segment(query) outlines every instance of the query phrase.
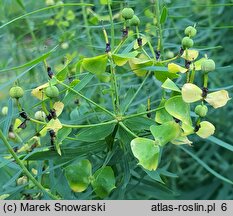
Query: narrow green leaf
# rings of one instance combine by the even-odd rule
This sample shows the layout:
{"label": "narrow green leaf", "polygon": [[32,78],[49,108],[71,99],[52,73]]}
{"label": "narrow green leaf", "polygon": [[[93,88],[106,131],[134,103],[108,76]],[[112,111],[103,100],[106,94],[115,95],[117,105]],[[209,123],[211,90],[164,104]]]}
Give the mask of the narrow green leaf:
{"label": "narrow green leaf", "polygon": [[179,146],[180,148],[188,154],[202,166],[204,167],[202,168],[204,168],[213,175],[221,180],[226,182],[230,184],[233,184],[233,182],[230,180],[226,178],[220,174],[218,173],[207,165],[207,164],[193,153],[186,148],[182,146]]}
{"label": "narrow green leaf", "polygon": [[3,25],[0,26],[0,29],[3,28],[8,25],[16,21],[28,16],[41,12],[49,10],[55,8],[61,7],[76,6],[93,6],[93,4],[81,3],[68,3],[64,4],[57,4],[52,6],[41,8],[37,10],[24,14],[15,18],[8,22],[3,24]]}
{"label": "narrow green leaf", "polygon": [[99,142],[87,143],[83,143],[73,142],[71,146],[62,145],[60,146],[62,154],[62,157],[55,151],[48,148],[49,147],[40,148],[36,149],[30,153],[21,155],[20,158],[21,159],[29,161],[32,160],[47,160],[52,159],[56,160],[67,159],[72,159],[76,157],[78,157],[85,156],[91,152],[94,154],[101,153],[106,149],[106,142],[104,141],[97,141]]}
{"label": "narrow green leaf", "polygon": [[25,10],[25,8],[21,0],[17,0],[17,2],[22,9]]}
{"label": "narrow green leaf", "polygon": [[153,171],[145,170],[145,171],[148,175],[148,176],[154,180],[159,182],[163,184],[165,184],[163,180],[162,180],[158,171],[157,170]]}
{"label": "narrow green leaf", "polygon": [[103,125],[81,130],[80,131],[77,135],[76,137],[77,139],[78,140],[86,142],[93,142],[98,140],[102,140],[106,137],[111,133],[113,132],[115,125],[116,124],[110,124],[108,125]]}
{"label": "narrow green leaf", "polygon": [[164,6],[162,10],[162,12],[160,18],[160,24],[166,23],[165,22],[167,18],[168,12],[168,11],[166,7]]}
{"label": "narrow green leaf", "polygon": [[133,131],[140,131],[149,129],[150,126],[154,124],[155,124],[154,120],[146,117],[139,116],[137,117],[136,117],[124,120],[124,124],[130,129]]}
{"label": "narrow green leaf", "polygon": [[91,183],[94,190],[98,197],[103,198],[107,197],[114,188],[116,188],[115,185],[115,178],[114,173],[111,167],[110,166],[106,166],[106,167],[100,169],[96,171],[94,175],[93,176],[94,180]]}
{"label": "narrow green leaf", "polygon": [[220,146],[233,152],[233,146],[217,138],[213,136],[208,137],[207,139],[216,144]]}
{"label": "narrow green leaf", "polygon": [[[95,75],[89,74],[88,74],[82,79],[81,80],[81,81],[74,86],[73,87],[74,90],[76,91],[80,91],[91,81],[94,76]],[[76,94],[74,92],[70,91],[69,91],[64,98],[62,102],[65,104],[67,104],[76,97]]]}
{"label": "narrow green leaf", "polygon": [[28,62],[22,65],[16,67],[8,68],[1,70],[0,71],[1,72],[12,71],[12,72],[16,70],[31,66],[36,64],[47,58],[49,55],[57,49],[58,45],[53,48],[53,49],[39,57]]}
{"label": "narrow green leaf", "polygon": [[8,111],[7,116],[5,121],[4,126],[3,132],[6,137],[8,137],[8,132],[12,121],[13,115],[13,100],[10,98],[8,102]]}
{"label": "narrow green leaf", "polygon": [[127,107],[133,97],[135,93],[135,89],[133,88],[129,88],[129,89],[126,94],[124,98],[124,99],[121,104],[121,108],[123,111],[124,114],[125,112]]}

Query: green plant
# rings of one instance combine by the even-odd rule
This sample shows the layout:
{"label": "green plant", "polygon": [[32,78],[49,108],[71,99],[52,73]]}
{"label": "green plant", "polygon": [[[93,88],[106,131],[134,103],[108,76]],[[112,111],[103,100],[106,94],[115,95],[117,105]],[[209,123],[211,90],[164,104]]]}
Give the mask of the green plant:
{"label": "green plant", "polygon": [[57,87],[55,86],[50,86],[46,88],[45,91],[45,95],[50,98],[57,98],[59,95],[59,91]]}
{"label": "green plant", "polygon": [[[175,175],[167,171],[171,164],[165,154],[169,149],[186,151],[190,154],[189,149],[178,145],[187,144],[191,145],[194,138],[190,135],[195,134],[202,138],[209,138],[215,131],[215,126],[209,122],[208,114],[214,110],[210,108],[207,116],[207,103],[215,108],[223,107],[229,99],[228,92],[224,89],[208,92],[210,71],[216,69],[211,59],[199,58],[200,52],[196,49],[190,49],[193,45],[192,37],[196,35],[196,28],[189,26],[185,29],[186,36],[182,41],[180,50],[176,50],[177,55],[167,58],[164,54],[163,32],[162,28],[167,18],[167,9],[163,6],[161,14],[159,5],[155,4],[157,20],[156,26],[158,37],[156,51],[154,41],[146,34],[142,33],[143,24],[130,8],[125,8],[121,13],[119,9],[117,14],[122,14],[123,19],[123,36],[119,41],[115,35],[116,31],[111,9],[112,5],[108,0],[107,7],[109,11],[110,30],[103,24],[102,29],[105,42],[101,44],[101,51],[96,55],[81,49],[80,53],[66,54],[67,61],[61,64],[54,60],[54,67],[49,64],[52,60],[50,52],[33,62],[44,61],[45,71],[47,81],[35,83],[31,88],[30,105],[28,106],[24,97],[16,102],[19,118],[8,114],[7,118],[11,118],[4,133],[0,133],[1,137],[11,154],[8,159],[14,158],[19,164],[25,174],[15,178],[26,187],[32,188],[36,186],[53,199],[60,198],[83,198],[80,193],[89,194],[93,198],[103,198],[117,194],[121,195],[121,191],[132,184],[136,185],[142,182],[152,184],[156,181],[162,184]],[[69,194],[58,187],[55,189],[50,186],[54,180],[58,185],[62,181]],[[232,185],[232,181],[220,175],[207,166],[216,177]],[[8,142],[20,144],[20,148],[14,154]],[[143,94],[150,88],[151,92],[160,91],[156,96]],[[29,173],[36,166],[38,179]],[[12,101],[7,112],[12,114],[13,106]],[[137,102],[138,96],[143,97],[143,103]],[[33,197],[43,197],[42,193],[38,192]],[[35,165],[34,161],[40,161],[41,165]],[[128,78],[127,71],[132,71]],[[130,86],[135,84],[136,88],[130,88]],[[35,113],[34,108],[41,110]],[[108,39],[111,32],[111,40]],[[88,18],[85,11],[84,16]],[[29,179],[34,183],[30,184]]]}
{"label": "green plant", "polygon": [[17,99],[22,98],[24,94],[24,90],[20,87],[18,86],[14,86],[16,87],[12,87],[9,92],[10,97]]}

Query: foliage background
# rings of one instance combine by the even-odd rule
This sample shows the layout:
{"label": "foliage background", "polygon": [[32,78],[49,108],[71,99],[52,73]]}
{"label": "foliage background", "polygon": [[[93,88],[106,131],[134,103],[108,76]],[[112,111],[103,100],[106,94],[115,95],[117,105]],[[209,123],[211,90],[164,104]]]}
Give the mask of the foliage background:
{"label": "foliage background", "polygon": [[[97,19],[102,19],[107,31],[110,32],[110,27],[108,23],[108,11],[106,6],[101,4],[99,0],[85,2],[93,3],[95,7],[66,7],[62,13],[58,8],[31,15],[10,24],[3,25],[14,18],[46,6],[45,1],[15,0],[1,0],[0,5],[0,44],[1,48],[0,57],[0,70],[7,68],[16,67],[41,56],[63,42],[68,42],[68,49],[63,49],[59,46],[48,59],[49,64],[56,69],[68,58],[73,55],[77,59],[83,55],[90,56],[103,53],[105,46],[101,24]],[[169,145],[163,154],[165,159],[160,166],[162,174],[161,178],[166,184],[160,183],[151,178],[140,168],[136,166],[136,162],[126,163],[122,162],[123,166],[130,166],[122,170],[117,177],[118,188],[107,199],[233,199],[233,188],[231,184],[225,182],[213,175],[210,171],[206,170],[206,164],[222,176],[233,179],[233,161],[232,152],[224,147],[226,143],[232,145],[232,139],[233,129],[232,125],[233,113],[233,106],[230,100],[226,106],[218,110],[211,109],[208,118],[216,127],[216,132],[213,137],[206,140],[193,138],[193,147],[189,150],[200,159],[196,160],[177,146]],[[208,54],[216,63],[217,68],[210,78],[210,90],[222,88],[227,89],[232,97],[233,81],[232,65],[233,61],[233,51],[232,47],[233,41],[232,32],[233,24],[232,1],[196,0],[185,1],[177,0],[160,0],[161,8],[164,4],[168,9],[168,17],[163,27],[164,45],[165,51],[170,50],[176,53],[178,52],[185,27],[196,23],[198,32],[195,42],[195,48],[199,49],[201,55]],[[31,107],[34,99],[27,99],[30,95],[30,91],[40,83],[47,81],[47,76],[42,62],[38,62],[28,71],[29,67],[0,73],[0,108],[9,104],[8,90],[18,76],[21,84],[26,90],[26,97],[23,102],[25,108],[32,116],[36,109]],[[153,24],[153,18],[149,16],[152,5],[151,1],[132,1],[113,1],[112,6],[115,23],[115,41],[120,40],[121,36],[122,22],[119,17],[119,12],[126,3],[135,9],[135,13],[141,18],[140,32],[146,32],[152,36],[152,42],[157,43],[155,28]],[[0,195],[11,194],[10,199],[17,199],[22,198],[25,192],[33,194],[36,189],[32,190],[14,184],[21,173],[19,167],[13,163],[9,163],[3,158],[6,153],[4,146],[0,144]],[[51,186],[52,191],[58,191],[63,194],[65,199],[94,199],[91,189],[82,194],[75,194],[71,193],[61,174],[60,164],[53,157],[56,168],[50,170],[50,182],[56,182]],[[135,113],[141,103],[145,105],[149,95],[154,102],[160,97],[159,84],[155,79],[150,79],[142,90],[131,108],[130,113]],[[81,100],[78,115],[74,104],[68,107],[63,117],[68,123],[72,123],[72,119],[77,118],[78,123],[83,122],[82,116],[89,109],[89,105]],[[85,94],[95,99],[98,103],[102,103],[108,106],[109,101],[106,95],[100,94],[98,80],[93,80],[85,90]],[[91,147],[86,149],[80,148],[84,155],[90,155],[98,168],[100,161],[109,161],[103,148]],[[121,76],[125,77],[121,85],[121,91],[125,92],[130,86],[137,88],[141,81],[130,72]],[[113,165],[119,158],[122,152],[116,147],[114,156],[109,159]],[[75,13],[75,19],[71,16],[68,25],[63,17],[70,9]],[[0,120],[0,127],[3,128],[7,119],[1,115]],[[98,114],[89,112],[88,120],[92,121]],[[39,167],[42,173],[42,161],[40,160],[31,166]],[[30,129],[22,136],[25,142],[30,136]],[[47,25],[55,18],[55,25],[49,26]],[[64,0],[64,4],[78,1]],[[98,158],[92,155],[99,153]],[[152,107],[156,107],[156,103],[152,103]],[[103,119],[101,113],[98,118]],[[63,183],[65,188],[59,187]],[[13,115],[18,116],[17,111]],[[16,142],[11,145],[16,146]]]}

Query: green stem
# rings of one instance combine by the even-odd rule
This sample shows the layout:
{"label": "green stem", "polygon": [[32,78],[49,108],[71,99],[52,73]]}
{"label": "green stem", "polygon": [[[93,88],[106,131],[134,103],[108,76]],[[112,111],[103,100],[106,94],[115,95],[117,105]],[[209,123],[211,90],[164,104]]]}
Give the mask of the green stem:
{"label": "green stem", "polygon": [[115,108],[114,108],[117,115],[120,111],[120,109],[119,94],[117,82],[115,71],[115,68],[113,66],[113,61],[111,56],[110,58],[110,62],[111,60],[110,67],[112,79],[112,88],[114,89],[114,93],[115,93],[112,98],[113,100],[113,104]]}
{"label": "green stem", "polygon": [[187,76],[186,79],[186,83],[189,83],[190,81],[190,72],[191,71],[187,70],[186,75]]}
{"label": "green stem", "polygon": [[121,47],[127,42],[131,40],[131,38],[134,38],[135,36],[135,34],[131,34],[133,35],[129,35],[126,39],[122,39],[115,49],[114,49],[112,53],[115,54],[117,54]]}
{"label": "green stem", "polygon": [[195,82],[194,81],[195,76],[195,72],[194,63],[193,65],[193,69],[191,73],[190,82],[191,83]]}
{"label": "green stem", "polygon": [[153,47],[151,43],[147,37],[147,42],[149,46],[149,48],[153,56],[154,60],[158,60],[156,58],[156,55]]}
{"label": "green stem", "polygon": [[162,28],[160,22],[160,9],[159,0],[155,0],[155,9],[157,22],[158,34],[158,42],[157,49],[159,52],[160,50],[163,57],[163,43],[162,32]]}
{"label": "green stem", "polygon": [[112,120],[110,121],[104,122],[95,124],[83,125],[74,125],[62,124],[63,127],[72,128],[88,128],[100,126],[107,125],[119,122],[116,120]]}
{"label": "green stem", "polygon": [[34,177],[28,170],[25,166],[24,164],[18,157],[8,142],[3,134],[1,128],[0,130],[0,137],[8,150],[18,164],[22,169],[25,174],[34,184],[36,186],[45,193],[52,199],[56,200],[59,199],[59,198],[46,190]]}
{"label": "green stem", "polygon": [[174,57],[160,62],[161,63],[167,63],[172,61],[175,60],[181,56],[179,55],[178,55]]}
{"label": "green stem", "polygon": [[123,122],[119,122],[119,125],[126,131],[134,137],[137,138],[138,136],[127,127]]}
{"label": "green stem", "polygon": [[75,93],[81,97],[82,98],[94,105],[106,113],[112,116],[112,117],[116,117],[115,116],[114,114],[103,107],[99,105],[90,99],[86,97],[80,93],[64,83],[58,80],[57,81],[57,82],[65,87],[71,91]]}
{"label": "green stem", "polygon": [[[90,34],[89,26],[87,18],[86,10],[84,6],[82,6],[82,10],[83,20],[85,25],[87,36],[89,41],[89,45],[94,44],[92,42],[92,38]],[[84,0],[81,0],[81,3],[84,3]],[[91,47],[92,50],[93,48],[93,46],[89,46]]]}
{"label": "green stem", "polygon": [[[113,123],[117,123],[117,119],[116,121],[115,119],[110,121],[94,124],[82,125],[76,125],[62,124],[62,127],[71,128],[85,128],[94,127],[98,126],[111,124]],[[45,122],[39,121],[35,119],[31,118],[30,117],[30,121],[34,122],[35,123],[43,125],[47,125],[47,123]]]}
{"label": "green stem", "polygon": [[140,116],[150,113],[155,112],[159,110],[164,108],[164,106],[154,109],[152,109],[148,111],[143,112],[130,115],[126,116],[123,116],[122,119],[123,120],[136,117],[139,116]]}
{"label": "green stem", "polygon": [[113,20],[112,11],[110,3],[110,0],[108,0],[108,7],[110,20],[111,26],[111,46],[114,50],[114,25]]}
{"label": "green stem", "polygon": [[133,96],[129,102],[126,106],[124,110],[123,111],[124,114],[128,109],[131,104],[137,95],[138,94],[145,83],[150,74],[150,73],[149,71],[141,84]]}
{"label": "green stem", "polygon": [[[188,83],[190,80],[190,73],[189,68],[186,73],[186,82]],[[185,55],[186,59],[185,62],[188,58],[188,50],[186,47],[185,51]]]}
{"label": "green stem", "polygon": [[140,38],[139,29],[137,25],[136,27],[136,32],[137,38]]}
{"label": "green stem", "polygon": [[205,73],[204,76],[204,82],[203,87],[207,88],[208,84],[208,73]]}

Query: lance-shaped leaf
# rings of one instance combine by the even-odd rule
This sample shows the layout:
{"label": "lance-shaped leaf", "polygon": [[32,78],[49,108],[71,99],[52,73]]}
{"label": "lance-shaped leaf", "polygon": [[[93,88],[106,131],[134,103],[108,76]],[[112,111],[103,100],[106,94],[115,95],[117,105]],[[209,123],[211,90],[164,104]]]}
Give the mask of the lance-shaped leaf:
{"label": "lance-shaped leaf", "polygon": [[185,50],[181,57],[189,61],[193,61],[194,60],[198,57],[199,53],[197,50],[192,50],[188,49],[190,50]]}
{"label": "lance-shaped leaf", "polygon": [[221,91],[217,91],[212,93],[207,94],[207,97],[205,99],[209,104],[215,108],[218,108],[223,106],[226,105],[227,101],[230,100],[228,93],[226,90],[219,90]]}
{"label": "lance-shaped leaf", "polygon": [[165,82],[163,83],[161,87],[167,89],[178,92],[180,92],[180,90],[177,86],[171,79],[167,78]]}
{"label": "lance-shaped leaf", "polygon": [[165,108],[168,113],[174,117],[180,120],[184,123],[188,125],[192,125],[190,114],[190,108],[189,104],[185,103],[182,98],[183,97],[179,95],[174,97],[173,97],[167,100],[165,104]]}
{"label": "lance-shaped leaf", "polygon": [[202,99],[202,90],[197,86],[191,83],[187,83],[183,85],[182,89],[181,93],[182,91],[182,96],[183,100],[187,103],[190,103],[198,101]]}
{"label": "lance-shaped leaf", "polygon": [[195,133],[202,138],[206,138],[214,134],[215,130],[215,129],[214,125],[207,121],[203,121],[200,123],[200,127],[199,130]]}
{"label": "lance-shaped leaf", "polygon": [[158,143],[155,141],[145,138],[138,138],[140,137],[133,139],[131,142],[131,148],[134,155],[139,161],[139,164],[146,169],[151,170],[156,170],[156,169],[158,165],[160,149]]}
{"label": "lance-shaped leaf", "polygon": [[99,75],[105,72],[107,66],[107,62],[108,58],[107,54],[103,54],[105,55],[100,55],[95,57],[89,58],[83,58],[82,61],[82,67],[86,70],[94,74]]}
{"label": "lance-shaped leaf", "polygon": [[150,130],[152,134],[156,141],[157,139],[159,143],[159,145],[163,146],[172,140],[176,138],[181,135],[181,130],[179,124],[178,124],[174,121],[170,121],[158,126],[154,125],[153,124],[150,128]]}
{"label": "lance-shaped leaf", "polygon": [[132,52],[120,54],[112,54],[112,57],[116,65],[121,66],[122,66],[127,63],[129,59],[136,57],[138,54],[137,50]]}
{"label": "lance-shaped leaf", "polygon": [[178,65],[178,64],[173,63],[169,63],[168,66],[168,71],[171,73],[178,73],[176,72],[186,73],[187,71],[187,69]]}
{"label": "lance-shaped leaf", "polygon": [[111,191],[115,188],[115,178],[114,173],[111,167],[110,166],[106,166],[106,167],[100,169],[96,171],[92,178],[95,179],[91,182],[93,189],[99,198],[104,198],[109,195]]}
{"label": "lance-shaped leaf", "polygon": [[84,160],[77,161],[73,163],[65,168],[65,175],[69,184],[70,188],[75,192],[82,192],[86,190],[90,183],[90,178],[92,174],[92,168],[91,164],[89,160],[83,159]]}

